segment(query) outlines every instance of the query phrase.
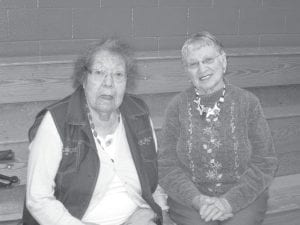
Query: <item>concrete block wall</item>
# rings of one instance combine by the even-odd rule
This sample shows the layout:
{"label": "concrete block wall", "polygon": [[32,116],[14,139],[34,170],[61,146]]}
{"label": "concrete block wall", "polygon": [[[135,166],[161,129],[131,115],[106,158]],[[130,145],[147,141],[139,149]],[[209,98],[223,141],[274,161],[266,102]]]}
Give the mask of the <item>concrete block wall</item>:
{"label": "concrete block wall", "polygon": [[300,46],[300,40],[300,0],[295,0],[0,0],[0,57],[61,55],[66,54],[76,54],[89,43],[99,39],[104,36],[120,36],[133,45],[137,50],[150,51],[174,50],[179,49],[186,37],[190,34],[203,30],[207,30],[217,35],[223,42],[226,47]]}

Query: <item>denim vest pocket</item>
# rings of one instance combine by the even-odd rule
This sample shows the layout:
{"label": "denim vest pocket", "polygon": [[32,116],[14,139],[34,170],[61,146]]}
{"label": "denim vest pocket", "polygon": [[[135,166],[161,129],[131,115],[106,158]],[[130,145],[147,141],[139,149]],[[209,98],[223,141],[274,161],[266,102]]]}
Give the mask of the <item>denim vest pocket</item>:
{"label": "denim vest pocket", "polygon": [[65,174],[73,172],[75,172],[78,167],[79,161],[80,149],[80,145],[78,144],[77,146],[73,147],[71,147],[67,146],[63,148],[62,153],[62,158],[58,172],[58,173]]}
{"label": "denim vest pocket", "polygon": [[81,141],[72,141],[72,144],[68,144],[68,146],[64,147],[62,151],[62,157],[58,171],[56,177],[56,194],[58,194],[58,196],[68,190],[69,190],[73,183],[77,178],[77,173],[80,168],[81,162],[83,159],[84,161],[85,156],[88,151],[89,146],[86,142],[79,140]]}

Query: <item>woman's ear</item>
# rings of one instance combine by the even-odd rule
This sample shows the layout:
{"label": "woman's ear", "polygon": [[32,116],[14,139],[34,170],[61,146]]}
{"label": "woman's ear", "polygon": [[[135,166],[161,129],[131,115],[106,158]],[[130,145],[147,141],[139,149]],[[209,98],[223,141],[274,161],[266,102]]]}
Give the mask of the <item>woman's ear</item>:
{"label": "woman's ear", "polygon": [[221,54],[222,61],[222,65],[223,69],[222,67],[223,71],[223,74],[225,74],[227,69],[227,60],[226,53],[223,51]]}
{"label": "woman's ear", "polygon": [[84,72],[84,76],[82,78],[82,85],[84,89],[86,88],[87,84],[88,80],[87,82],[89,74],[88,70],[85,70]]}

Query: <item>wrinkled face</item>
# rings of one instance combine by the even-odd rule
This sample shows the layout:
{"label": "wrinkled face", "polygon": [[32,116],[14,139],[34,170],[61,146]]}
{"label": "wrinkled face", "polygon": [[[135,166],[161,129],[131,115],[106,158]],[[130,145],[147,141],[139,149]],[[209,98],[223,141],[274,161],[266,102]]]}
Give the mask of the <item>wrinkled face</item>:
{"label": "wrinkled face", "polygon": [[221,53],[213,46],[200,46],[196,44],[188,46],[187,55],[185,58],[185,69],[190,79],[195,87],[201,92],[212,93],[222,88],[224,84],[223,78],[224,72],[225,74],[227,64],[226,57],[225,53]]}
{"label": "wrinkled face", "polygon": [[105,50],[102,50],[95,55],[93,64],[91,66],[90,71],[83,85],[85,90],[87,101],[90,107],[98,113],[112,113],[118,109],[122,102],[126,87],[127,78],[126,73],[126,66],[123,58],[118,55]]}

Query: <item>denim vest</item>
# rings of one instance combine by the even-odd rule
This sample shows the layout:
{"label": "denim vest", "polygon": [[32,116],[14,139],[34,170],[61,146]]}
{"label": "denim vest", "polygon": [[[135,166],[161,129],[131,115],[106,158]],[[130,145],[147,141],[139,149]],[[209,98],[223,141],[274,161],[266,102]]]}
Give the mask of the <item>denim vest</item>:
{"label": "denim vest", "polygon": [[[55,197],[65,205],[70,214],[79,219],[81,219],[88,208],[97,180],[101,166],[93,136],[85,111],[86,100],[84,94],[83,88],[79,87],[72,95],[54,104],[47,107],[38,114],[34,123],[29,132],[29,140],[31,141],[35,135],[39,125],[47,111],[50,111],[63,144],[62,157],[58,171],[55,178]],[[158,182],[157,159],[154,140],[147,107],[142,100],[126,93],[120,107],[120,111],[124,120],[124,125],[129,146],[141,185],[143,199],[144,199],[158,216],[157,224],[162,224],[162,215],[160,207],[154,201],[152,194],[155,190]],[[26,207],[24,207],[23,220],[23,225],[34,225],[38,224],[30,214]]]}

